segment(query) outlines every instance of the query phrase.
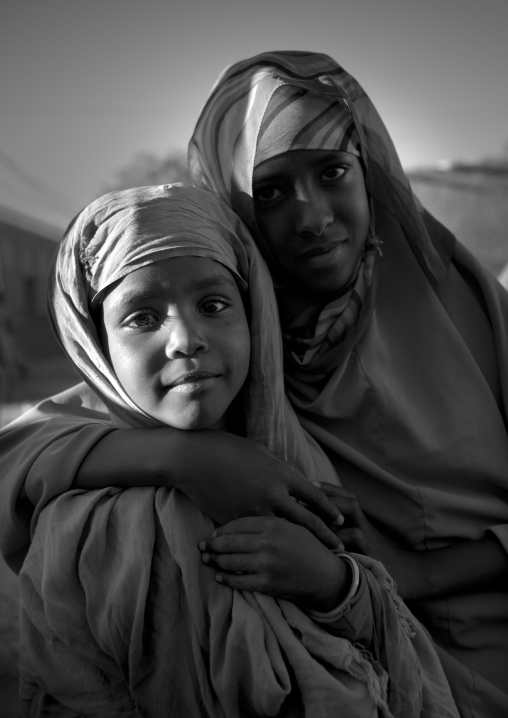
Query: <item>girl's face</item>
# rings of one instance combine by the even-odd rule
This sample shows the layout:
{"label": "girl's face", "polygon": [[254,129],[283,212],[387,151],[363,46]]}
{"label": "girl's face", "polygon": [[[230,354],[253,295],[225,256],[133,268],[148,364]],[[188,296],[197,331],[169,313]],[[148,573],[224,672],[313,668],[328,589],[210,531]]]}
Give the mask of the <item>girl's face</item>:
{"label": "girl's face", "polygon": [[225,266],[208,258],[192,257],[179,257],[159,261],[132,272],[117,283],[106,295],[103,302],[100,335],[103,349],[124,389],[137,405],[153,417],[166,424],[184,430],[223,427],[224,414],[243,385],[248,372],[250,349],[250,334],[242,299],[233,276]]}
{"label": "girl's face", "polygon": [[356,275],[369,229],[369,204],[361,165],[357,157],[349,153],[324,150],[297,150],[287,152],[264,161],[254,169],[253,192],[257,224],[273,256],[286,275],[290,286],[297,290],[321,295],[337,292],[348,284]]}

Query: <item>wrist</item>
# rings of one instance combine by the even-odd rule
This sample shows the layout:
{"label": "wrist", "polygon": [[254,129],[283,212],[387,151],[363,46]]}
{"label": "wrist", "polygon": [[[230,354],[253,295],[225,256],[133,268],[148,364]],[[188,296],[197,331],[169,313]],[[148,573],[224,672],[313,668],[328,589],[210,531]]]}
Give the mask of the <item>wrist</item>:
{"label": "wrist", "polygon": [[354,559],[347,553],[333,554],[330,552],[333,558],[333,565],[329,575],[329,581],[325,590],[318,596],[313,596],[312,602],[309,601],[307,611],[317,620],[326,622],[327,617],[342,609],[346,603],[350,601],[358,591],[360,577],[358,565]]}

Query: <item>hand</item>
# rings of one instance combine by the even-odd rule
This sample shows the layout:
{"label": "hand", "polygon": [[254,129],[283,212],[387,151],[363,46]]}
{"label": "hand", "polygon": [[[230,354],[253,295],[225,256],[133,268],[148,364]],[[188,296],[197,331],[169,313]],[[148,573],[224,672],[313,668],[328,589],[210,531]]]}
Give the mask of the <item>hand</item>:
{"label": "hand", "polygon": [[342,541],[346,550],[370,556],[374,558],[379,558],[379,545],[381,538],[378,533],[367,520],[354,493],[346,488],[324,482],[314,482],[336,506],[344,518],[343,524],[335,529],[335,533]]}
{"label": "hand", "polygon": [[335,529],[336,536],[343,542],[346,550],[369,556],[381,562],[396,582],[399,594],[407,600],[415,599],[427,593],[429,581],[426,566],[430,556],[429,552],[412,550],[405,547],[391,539],[374,527],[365,516],[354,492],[345,488],[323,482],[314,482],[336,505],[344,518],[344,522],[340,528]]}
{"label": "hand", "polygon": [[247,516],[277,516],[303,527],[332,549],[341,548],[341,543],[330,526],[337,527],[344,521],[338,508],[320,489],[291,470],[288,465],[277,459],[262,447],[250,440],[221,431],[204,431],[200,432],[181,432],[181,448],[183,459],[181,468],[176,474],[178,478],[177,486],[197,505],[220,525]]}
{"label": "hand", "polygon": [[280,518],[272,517],[249,517],[236,520],[217,529],[211,537],[199,543],[203,563],[217,570],[216,580],[228,587],[240,590],[256,591],[296,602],[304,608],[325,612],[333,609],[345,598],[350,586],[349,572],[343,560],[329,550],[305,528]]}
{"label": "hand", "polygon": [[113,486],[124,488],[132,486],[162,486],[169,489],[178,488],[197,506],[220,525],[240,517],[258,515],[283,517],[306,528],[326,545],[337,549],[341,543],[329,526],[339,526],[343,519],[338,508],[321,490],[290,469],[288,465],[273,456],[254,441],[221,431],[185,431],[167,427],[150,429],[117,429],[106,434],[89,451],[80,464],[73,483],[73,488],[91,489]]}

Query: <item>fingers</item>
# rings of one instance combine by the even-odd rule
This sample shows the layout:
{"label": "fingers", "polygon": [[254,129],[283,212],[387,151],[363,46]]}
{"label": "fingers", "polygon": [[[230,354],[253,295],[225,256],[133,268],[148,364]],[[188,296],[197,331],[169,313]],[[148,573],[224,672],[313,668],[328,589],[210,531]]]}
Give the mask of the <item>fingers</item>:
{"label": "fingers", "polygon": [[257,575],[253,574],[240,575],[230,574],[219,574],[216,575],[215,580],[222,585],[227,586],[232,589],[247,591],[256,591],[261,590],[259,584],[259,579]]}
{"label": "fingers", "polygon": [[244,531],[235,530],[235,525],[246,520],[239,520],[220,528],[213,532],[212,536],[199,542],[198,547],[201,552],[228,554],[244,554],[253,553],[259,550],[262,539],[262,532],[254,531],[248,532],[249,525]]}
{"label": "fingers", "polygon": [[355,526],[363,528],[365,519],[362,509],[354,492],[344,488],[322,482],[315,482],[326,494],[331,501],[333,501],[342,514],[344,519],[341,528]]}
{"label": "fingers", "polygon": [[213,532],[212,536],[223,536],[231,534],[255,534],[263,532],[272,521],[274,520],[273,517],[255,516],[245,517],[233,520],[230,522],[219,527]]}
{"label": "fingers", "polygon": [[339,509],[333,501],[314,483],[310,483],[303,480],[295,486],[291,488],[291,495],[299,501],[303,503],[313,512],[335,526],[339,526],[343,523],[344,519]]}
{"label": "fingers", "polygon": [[204,552],[202,555],[202,560],[206,565],[216,569],[220,572],[225,572],[238,575],[256,573],[258,568],[258,561],[257,554],[224,554]]}
{"label": "fingers", "polygon": [[292,506],[289,506],[284,516],[286,519],[302,526],[308,530],[326,546],[333,550],[340,548],[342,541],[336,535],[319,517],[297,502],[292,502]]}
{"label": "fingers", "polygon": [[362,530],[356,527],[338,530],[338,536],[342,541],[347,551],[351,551],[366,555],[372,555],[372,549],[369,545],[367,540]]}
{"label": "fingers", "polygon": [[353,499],[357,496],[350,490],[342,486],[340,486],[326,482],[317,481],[313,481],[312,484],[321,490],[327,497],[331,498],[335,497],[342,498],[348,498]]}

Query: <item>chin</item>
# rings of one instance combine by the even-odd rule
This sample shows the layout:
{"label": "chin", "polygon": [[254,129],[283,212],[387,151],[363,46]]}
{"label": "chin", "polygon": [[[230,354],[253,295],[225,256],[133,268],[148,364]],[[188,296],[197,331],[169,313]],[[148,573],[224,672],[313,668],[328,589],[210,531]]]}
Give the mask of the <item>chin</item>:
{"label": "chin", "polygon": [[189,431],[209,429],[218,429],[222,428],[223,421],[207,413],[189,417],[183,417],[181,414],[176,416],[166,417],[157,417],[161,421],[170,427],[185,431]]}

